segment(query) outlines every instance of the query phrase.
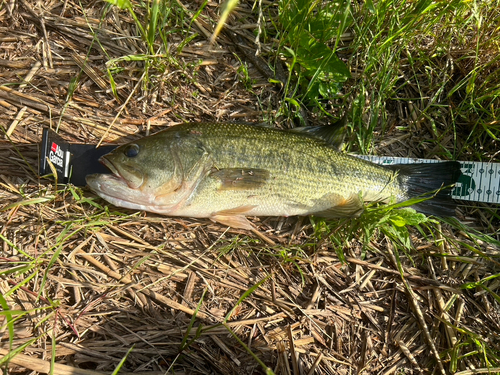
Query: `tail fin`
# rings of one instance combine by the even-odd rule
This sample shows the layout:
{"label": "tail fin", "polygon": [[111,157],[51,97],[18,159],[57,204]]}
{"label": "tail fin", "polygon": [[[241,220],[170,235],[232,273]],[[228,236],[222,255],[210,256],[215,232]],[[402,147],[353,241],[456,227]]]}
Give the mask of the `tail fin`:
{"label": "tail fin", "polygon": [[404,164],[392,165],[388,168],[398,171],[398,177],[404,190],[406,190],[408,198],[414,198],[442,188],[430,199],[424,201],[413,206],[418,211],[429,215],[442,216],[455,216],[456,203],[451,198],[451,186],[457,182],[461,174],[460,163],[455,161],[446,161],[448,162],[432,163]]}

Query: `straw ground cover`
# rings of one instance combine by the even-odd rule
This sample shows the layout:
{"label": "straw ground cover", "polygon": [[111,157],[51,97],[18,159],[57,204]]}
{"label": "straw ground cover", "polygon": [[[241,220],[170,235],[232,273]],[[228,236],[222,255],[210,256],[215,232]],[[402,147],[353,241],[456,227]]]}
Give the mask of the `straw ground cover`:
{"label": "straw ground cover", "polygon": [[[277,244],[271,247],[250,233],[229,229],[206,220],[170,218],[111,207],[85,189],[55,184],[53,180],[37,178],[38,146],[42,127],[53,127],[66,141],[88,143],[121,143],[184,121],[267,121],[281,127],[328,124],[346,115],[348,149],[387,155],[498,162],[499,6],[498,2],[370,1],[363,2],[241,2],[229,13],[228,26],[212,46],[209,42],[222,10],[213,2],[165,1],[116,6],[101,2],[16,1],[1,2],[0,13],[0,210],[0,364],[6,373],[102,374],[111,372],[161,374],[214,374],[463,373],[500,373],[500,278],[499,218],[494,207],[480,204],[461,204],[457,221],[439,221],[406,211],[372,207],[360,219],[327,221],[310,218],[262,218],[253,220],[258,229]],[[251,59],[257,50],[264,60]]]}

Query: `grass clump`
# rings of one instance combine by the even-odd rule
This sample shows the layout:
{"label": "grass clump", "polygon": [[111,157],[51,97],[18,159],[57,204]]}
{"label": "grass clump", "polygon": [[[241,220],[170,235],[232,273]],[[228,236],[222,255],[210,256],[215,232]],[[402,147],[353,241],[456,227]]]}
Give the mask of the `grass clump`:
{"label": "grass clump", "polygon": [[[356,21],[353,25],[354,39],[349,47],[354,51],[348,63],[359,72],[350,91],[353,99],[352,129],[361,150],[368,151],[373,145],[375,131],[388,131],[396,124],[401,130],[426,131],[428,139],[423,139],[420,149],[436,148],[433,152],[448,158],[463,157],[475,142],[469,135],[482,137],[487,133],[491,140],[497,140],[496,114],[493,110],[498,100],[500,82],[497,75],[490,75],[492,67],[498,65],[498,57],[491,54],[492,42],[498,39],[498,32],[491,26],[500,19],[498,13],[491,11],[492,4],[462,1],[441,2],[422,0],[411,3],[401,1],[360,3],[352,6]],[[490,133],[483,128],[477,132],[469,132],[473,123],[491,123]],[[486,33],[494,33],[488,38],[483,38]],[[481,83],[475,85],[477,78]]]}
{"label": "grass clump", "polygon": [[295,97],[301,102],[309,106],[317,106],[325,111],[321,102],[338,95],[343,83],[350,78],[350,72],[345,63],[338,57],[336,52],[342,35],[353,22],[348,1],[334,2],[321,2],[306,0],[281,0],[279,4],[279,14],[280,28],[276,37],[280,39],[281,51],[289,60],[290,79],[284,93],[285,97]]}

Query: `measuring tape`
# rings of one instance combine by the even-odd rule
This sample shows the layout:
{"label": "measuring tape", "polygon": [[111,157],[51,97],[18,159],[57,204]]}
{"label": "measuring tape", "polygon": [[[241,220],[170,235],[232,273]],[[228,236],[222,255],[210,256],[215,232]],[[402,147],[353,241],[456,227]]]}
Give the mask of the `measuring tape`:
{"label": "measuring tape", "polygon": [[[462,173],[453,190],[451,195],[453,199],[500,204],[500,163],[477,162],[459,161]],[[439,163],[440,160],[381,156],[353,155],[380,165],[404,164],[421,163]]]}

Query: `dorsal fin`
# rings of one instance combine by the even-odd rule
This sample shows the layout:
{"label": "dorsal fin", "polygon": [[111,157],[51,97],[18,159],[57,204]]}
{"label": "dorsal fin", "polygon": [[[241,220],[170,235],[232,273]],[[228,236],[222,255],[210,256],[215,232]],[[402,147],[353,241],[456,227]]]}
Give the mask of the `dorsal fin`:
{"label": "dorsal fin", "polygon": [[[286,131],[305,135],[315,138],[320,139],[338,151],[341,151],[344,141],[346,133],[346,114],[342,118],[330,125],[300,127],[286,130]],[[273,124],[262,122],[260,123],[246,123],[244,124],[267,128],[274,128]]]}
{"label": "dorsal fin", "polygon": [[324,141],[330,146],[340,151],[343,145],[346,133],[346,116],[345,116],[331,125],[321,126],[314,126],[294,128],[289,131],[310,136],[314,138],[320,139]]}

